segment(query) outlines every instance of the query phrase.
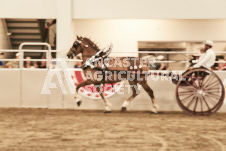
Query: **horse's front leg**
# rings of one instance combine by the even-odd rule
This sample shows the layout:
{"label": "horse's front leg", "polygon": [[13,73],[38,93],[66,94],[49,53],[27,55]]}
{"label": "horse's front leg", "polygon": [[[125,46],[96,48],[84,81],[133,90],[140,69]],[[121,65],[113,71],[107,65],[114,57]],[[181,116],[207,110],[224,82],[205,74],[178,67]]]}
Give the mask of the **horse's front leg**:
{"label": "horse's front leg", "polygon": [[103,90],[101,86],[102,85],[95,85],[96,88],[100,95],[104,101],[105,105],[105,112],[103,113],[111,113],[110,105],[111,106],[113,105],[105,98]]}
{"label": "horse's front leg", "polygon": [[80,106],[82,102],[78,94],[78,92],[79,88],[83,87],[83,86],[91,84],[91,81],[85,81],[77,85],[76,90],[76,95],[75,93],[74,98],[78,106]]}

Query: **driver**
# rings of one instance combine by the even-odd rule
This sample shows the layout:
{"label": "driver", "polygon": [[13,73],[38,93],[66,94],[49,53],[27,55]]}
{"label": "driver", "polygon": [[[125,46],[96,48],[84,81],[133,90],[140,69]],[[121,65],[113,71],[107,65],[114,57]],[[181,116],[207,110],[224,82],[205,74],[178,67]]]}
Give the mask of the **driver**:
{"label": "driver", "polygon": [[189,67],[189,70],[191,70],[195,68],[206,68],[210,70],[213,65],[214,65],[216,57],[215,53],[212,49],[213,45],[213,41],[207,40],[203,43],[205,44],[204,54],[203,52],[197,64],[193,65],[194,66]]}
{"label": "driver", "polygon": [[[213,41],[209,40],[207,40],[203,43],[205,44],[205,48],[204,48],[202,53],[198,61],[198,63],[188,68],[189,69],[185,71],[182,75],[186,74],[186,73],[195,68],[202,68],[211,70],[211,67],[214,65],[216,57],[215,53],[212,49],[213,45]],[[177,84],[179,80],[177,77],[177,79],[173,78],[172,81],[175,84]],[[181,84],[186,83],[185,81],[182,81]],[[186,81],[188,80],[187,78]]]}

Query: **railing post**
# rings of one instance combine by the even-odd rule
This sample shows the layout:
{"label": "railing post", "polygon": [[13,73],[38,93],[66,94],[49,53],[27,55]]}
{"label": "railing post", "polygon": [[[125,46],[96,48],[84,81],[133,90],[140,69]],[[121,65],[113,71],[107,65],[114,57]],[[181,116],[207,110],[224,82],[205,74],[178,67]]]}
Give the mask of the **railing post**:
{"label": "railing post", "polygon": [[[47,69],[49,69],[50,62],[51,58],[50,60],[51,52],[51,48],[50,44],[46,43],[39,43],[31,42],[33,43],[29,42],[23,42],[25,43],[21,43],[19,47],[19,50],[22,51],[23,46],[28,45],[38,45],[47,46],[48,50],[48,52],[46,52],[47,61],[46,65],[47,63]],[[21,64],[23,69],[23,62]]]}

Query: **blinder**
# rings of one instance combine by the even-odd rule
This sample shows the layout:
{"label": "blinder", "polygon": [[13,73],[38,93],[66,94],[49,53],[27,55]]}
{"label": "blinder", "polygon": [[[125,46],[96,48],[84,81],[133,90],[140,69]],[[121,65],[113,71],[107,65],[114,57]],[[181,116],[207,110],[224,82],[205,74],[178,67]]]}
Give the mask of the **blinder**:
{"label": "blinder", "polygon": [[82,43],[81,42],[80,40],[77,40],[73,45],[74,48],[77,49],[78,45]]}

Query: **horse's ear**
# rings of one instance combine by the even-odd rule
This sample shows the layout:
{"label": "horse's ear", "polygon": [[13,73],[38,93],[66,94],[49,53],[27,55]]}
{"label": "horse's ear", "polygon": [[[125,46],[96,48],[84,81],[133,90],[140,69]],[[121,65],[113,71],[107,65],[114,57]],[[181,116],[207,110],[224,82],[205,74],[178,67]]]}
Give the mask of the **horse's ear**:
{"label": "horse's ear", "polygon": [[76,34],[77,38],[78,40],[79,38],[78,34],[77,36]]}

